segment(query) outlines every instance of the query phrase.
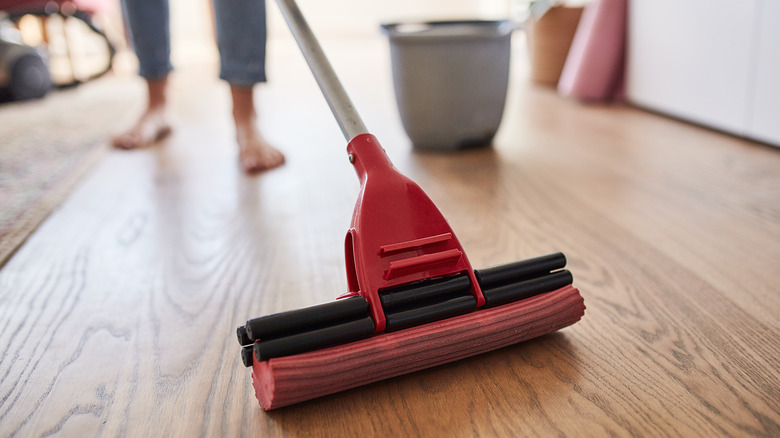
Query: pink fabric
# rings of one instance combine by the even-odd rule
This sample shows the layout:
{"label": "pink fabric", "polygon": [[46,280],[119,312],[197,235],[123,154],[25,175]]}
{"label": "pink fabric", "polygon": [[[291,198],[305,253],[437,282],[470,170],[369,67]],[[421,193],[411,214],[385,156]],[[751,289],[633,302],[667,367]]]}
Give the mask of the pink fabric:
{"label": "pink fabric", "polygon": [[96,13],[105,13],[110,12],[114,10],[117,2],[106,0],[71,0],[76,4],[79,9],[87,12]]}
{"label": "pink fabric", "polygon": [[602,101],[621,97],[624,68],[627,10],[627,0],[596,0],[585,8],[570,49],[558,85],[558,91],[563,95],[585,100]]}

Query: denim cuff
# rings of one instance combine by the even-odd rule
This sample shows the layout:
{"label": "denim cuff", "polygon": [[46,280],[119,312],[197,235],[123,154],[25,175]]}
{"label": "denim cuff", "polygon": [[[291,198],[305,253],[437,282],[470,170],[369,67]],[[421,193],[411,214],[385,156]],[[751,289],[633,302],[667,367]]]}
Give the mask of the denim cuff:
{"label": "denim cuff", "polygon": [[267,81],[264,63],[256,62],[247,63],[237,68],[235,67],[227,66],[223,64],[220,70],[220,79],[222,79],[233,85],[244,87],[249,87],[255,84],[265,82]]}

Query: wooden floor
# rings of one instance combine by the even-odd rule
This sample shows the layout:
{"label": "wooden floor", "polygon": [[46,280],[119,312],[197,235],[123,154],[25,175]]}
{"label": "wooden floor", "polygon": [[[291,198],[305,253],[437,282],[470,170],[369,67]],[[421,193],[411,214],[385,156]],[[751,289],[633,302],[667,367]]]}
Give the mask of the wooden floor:
{"label": "wooden floor", "polygon": [[346,290],[342,244],[359,187],[339,131],[296,49],[286,40],[269,47],[270,83],[258,89],[262,129],[289,157],[285,167],[254,177],[244,177],[237,167],[227,89],[216,80],[213,65],[180,69],[173,78],[176,132],[158,147],[134,152],[112,151],[0,271],[0,436],[467,436],[780,436],[780,151],[631,108],[583,105],[527,83],[522,50],[516,49],[506,114],[494,147],[449,155],[413,152],[403,132],[394,103],[386,47],[379,38],[360,43],[326,42],[326,47],[368,126],[383,143],[398,169],[418,182],[444,212],[477,268],[562,250],[588,307],[582,321],[564,330],[517,346],[268,413],[261,412],[253,394],[249,370],[241,365],[234,329],[248,318],[331,300]]}

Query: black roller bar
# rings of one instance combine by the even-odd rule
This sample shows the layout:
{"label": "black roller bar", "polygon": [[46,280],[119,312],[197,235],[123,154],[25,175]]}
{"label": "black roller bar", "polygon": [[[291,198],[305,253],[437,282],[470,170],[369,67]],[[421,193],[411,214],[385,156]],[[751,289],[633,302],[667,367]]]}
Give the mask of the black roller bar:
{"label": "black roller bar", "polygon": [[373,336],[375,326],[371,317],[367,316],[361,319],[341,324],[273,339],[254,342],[254,352],[257,360],[261,361],[273,358],[306,352],[351,342]]}
{"label": "black roller bar", "polygon": [[480,286],[483,290],[540,276],[565,267],[566,261],[565,255],[559,252],[537,257],[492,267],[474,270]]}
{"label": "black roller bar", "polygon": [[246,324],[246,334],[250,340],[273,338],[332,325],[335,323],[362,318],[368,315],[368,302],[360,295],[299,309],[282,312],[249,320]]}

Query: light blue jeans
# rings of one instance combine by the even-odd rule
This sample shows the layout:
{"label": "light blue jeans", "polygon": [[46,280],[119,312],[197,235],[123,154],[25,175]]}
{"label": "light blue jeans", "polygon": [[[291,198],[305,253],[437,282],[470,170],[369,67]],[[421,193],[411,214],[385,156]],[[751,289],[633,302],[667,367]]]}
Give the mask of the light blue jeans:
{"label": "light blue jeans", "polygon": [[[217,41],[220,57],[220,78],[236,86],[251,86],[259,82],[265,82],[266,22],[265,0],[213,0],[216,25]],[[170,18],[168,0],[123,0],[122,2],[129,31],[135,52],[139,60],[139,74],[147,80],[162,79],[173,69],[170,59],[171,48],[170,39]]]}

